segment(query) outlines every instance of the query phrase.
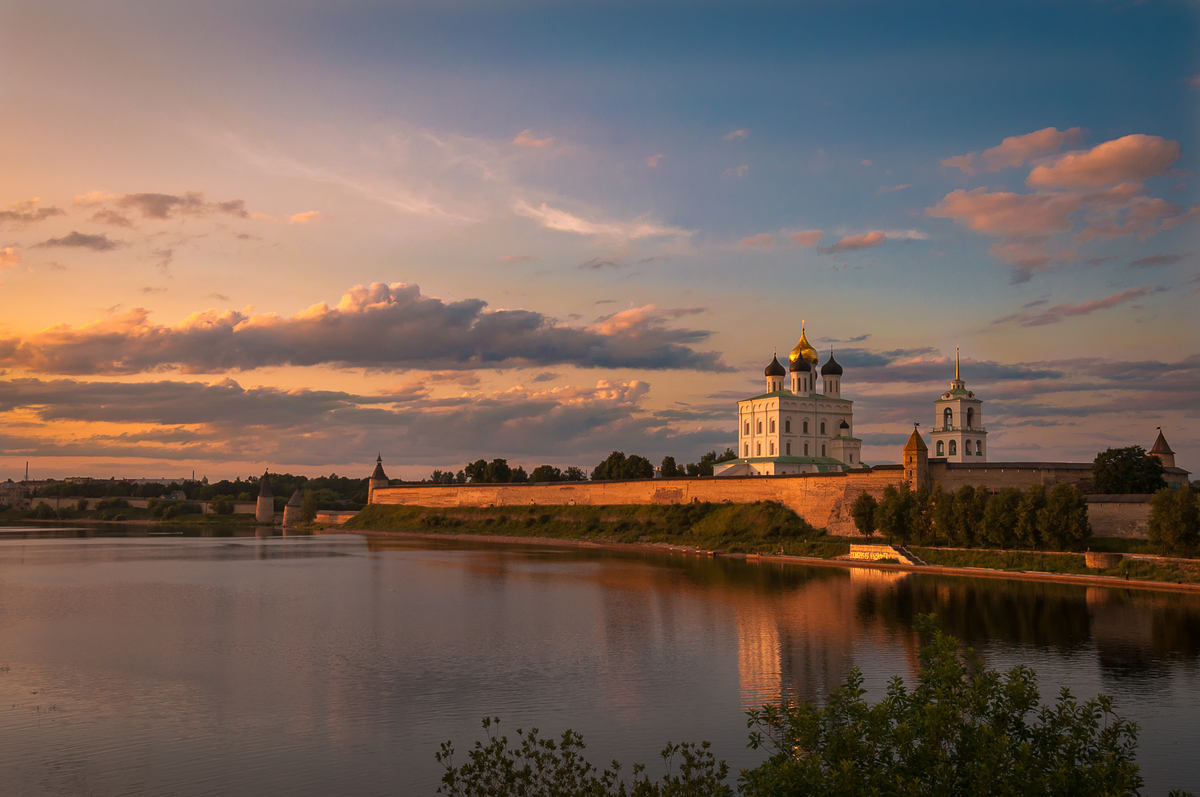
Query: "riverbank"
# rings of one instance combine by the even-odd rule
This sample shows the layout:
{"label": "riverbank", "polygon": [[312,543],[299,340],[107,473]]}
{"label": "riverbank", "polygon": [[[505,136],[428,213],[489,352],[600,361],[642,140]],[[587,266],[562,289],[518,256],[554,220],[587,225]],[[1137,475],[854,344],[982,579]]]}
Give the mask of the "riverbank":
{"label": "riverbank", "polygon": [[[851,567],[868,567],[1019,580],[1044,580],[1108,586],[1135,586],[1151,589],[1200,590],[1200,561],[1162,558],[1145,554],[1127,556],[1115,567],[1105,570],[1088,569],[1083,553],[1012,551],[931,547],[911,548],[927,566],[852,562],[837,559],[848,554],[852,543],[880,543],[879,539],[835,537],[811,527],[791,511],[769,501],[752,504],[718,504],[597,506],[465,507],[449,509],[370,505],[345,525],[328,530],[532,544],[568,544],[643,548],[661,551],[756,558],[760,560]],[[1119,547],[1120,541],[1096,539],[1096,551]]]}

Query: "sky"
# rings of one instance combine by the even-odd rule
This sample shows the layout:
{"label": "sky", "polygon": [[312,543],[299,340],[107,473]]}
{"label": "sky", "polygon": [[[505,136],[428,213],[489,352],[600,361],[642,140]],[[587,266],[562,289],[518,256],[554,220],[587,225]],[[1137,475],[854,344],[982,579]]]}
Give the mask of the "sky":
{"label": "sky", "polygon": [[1200,472],[1200,162],[1200,6],[1193,2],[628,2],[213,0],[205,3],[6,0],[0,13],[0,479],[30,477],[232,477],[270,470],[366,476],[380,453],[392,478],[418,478],[480,458],[591,468],[612,450],[686,462],[736,443],[736,400],[761,392],[773,350],[790,351],[804,327],[823,359],[835,351],[867,463],[895,462],[915,422],[928,430],[960,347],[965,381],[981,399],[992,461],[1089,461],[1104,448],[1152,444],[1161,426],[1182,467]]}

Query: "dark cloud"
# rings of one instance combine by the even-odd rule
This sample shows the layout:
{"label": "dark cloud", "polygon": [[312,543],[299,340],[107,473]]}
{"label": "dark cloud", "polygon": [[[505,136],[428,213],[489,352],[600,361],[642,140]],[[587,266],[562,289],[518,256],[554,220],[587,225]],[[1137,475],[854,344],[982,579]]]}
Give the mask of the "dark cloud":
{"label": "dark cloud", "polygon": [[72,374],[138,374],[176,368],[189,373],[215,373],[287,365],[298,366],[329,365],[392,370],[497,368],[562,364],[585,368],[679,369],[706,371],[728,371],[719,353],[692,348],[712,336],[710,332],[671,325],[684,316],[703,312],[703,308],[660,309],[650,305],[605,316],[588,326],[565,325],[537,312],[521,310],[488,311],[486,302],[475,298],[451,303],[421,295],[418,285],[378,283],[349,290],[335,308],[321,303],[291,317],[211,310],[195,314],[178,325],[155,325],[144,308],[82,327],[55,327],[22,339],[0,340],[0,363],[43,373]]}
{"label": "dark cloud", "polygon": [[220,301],[229,301],[230,297],[226,295],[219,293],[214,293],[210,294],[206,297]]}
{"label": "dark cloud", "polygon": [[249,213],[245,206],[244,200],[238,199],[215,203],[218,211],[242,218],[249,218]]}
{"label": "dark cloud", "polygon": [[8,222],[22,224],[39,222],[47,218],[65,214],[62,209],[55,207],[36,208],[36,200],[16,204],[12,209],[0,212],[0,224]]}
{"label": "dark cloud", "polygon": [[596,270],[604,268],[621,268],[629,265],[628,258],[628,253],[620,253],[609,258],[596,257],[584,262],[578,264],[576,268],[582,270]]}
{"label": "dark cloud", "polygon": [[1162,266],[1174,264],[1184,260],[1190,257],[1192,252],[1178,254],[1167,254],[1147,256],[1132,261],[1129,266],[1135,268]]}
{"label": "dark cloud", "polygon": [[557,373],[548,371],[544,371],[533,376],[530,380],[533,383],[540,383],[557,380],[561,375]]}
{"label": "dark cloud", "polygon": [[59,238],[51,238],[36,245],[37,248],[64,247],[84,248],[96,251],[109,251],[124,245],[123,241],[109,239],[106,234],[92,235],[73,231],[66,236]]}
{"label": "dark cloud", "polygon": [[128,228],[133,226],[127,217],[119,212],[109,209],[103,209],[96,212],[91,218],[94,221],[114,226],[124,227]]}
{"label": "dark cloud", "polygon": [[137,209],[144,217],[156,219],[170,219],[175,212],[194,213],[204,211],[206,207],[202,194],[195,192],[188,192],[180,196],[158,193],[144,193],[128,194],[116,200],[118,207]]}
{"label": "dark cloud", "polygon": [[1059,323],[1070,317],[1081,316],[1130,302],[1152,293],[1165,290],[1161,287],[1149,286],[1142,286],[1111,295],[1105,298],[1078,303],[1070,302],[1062,303],[1035,313],[1021,312],[995,319],[991,323],[995,325],[1009,323],[1016,323],[1022,326],[1030,327],[1047,325]]}
{"label": "dark cloud", "polygon": [[1087,265],[1095,267],[1114,260],[1119,259],[1115,256],[1100,256],[1096,257],[1092,257],[1085,261]]}

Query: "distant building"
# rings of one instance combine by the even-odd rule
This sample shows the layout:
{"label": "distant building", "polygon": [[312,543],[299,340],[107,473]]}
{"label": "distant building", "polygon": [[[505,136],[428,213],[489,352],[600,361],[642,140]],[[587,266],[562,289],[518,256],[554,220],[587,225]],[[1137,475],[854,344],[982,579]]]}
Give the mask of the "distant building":
{"label": "distant building", "polygon": [[969,462],[982,463],[987,462],[986,430],[983,426],[982,401],[975,396],[974,392],[967,390],[960,374],[959,354],[956,347],[955,376],[950,388],[935,401],[936,412],[931,437],[933,450],[932,457],[944,458],[949,462]]}
{"label": "distant building", "polygon": [[257,522],[262,523],[269,523],[273,524],[275,515],[274,510],[274,498],[268,472],[265,470],[260,483],[260,492],[257,499],[255,517]]}
{"label": "distant building", "polygon": [[389,480],[383,469],[381,455],[379,452],[374,470],[368,480],[368,503],[371,503],[371,497],[376,489],[389,487]]}

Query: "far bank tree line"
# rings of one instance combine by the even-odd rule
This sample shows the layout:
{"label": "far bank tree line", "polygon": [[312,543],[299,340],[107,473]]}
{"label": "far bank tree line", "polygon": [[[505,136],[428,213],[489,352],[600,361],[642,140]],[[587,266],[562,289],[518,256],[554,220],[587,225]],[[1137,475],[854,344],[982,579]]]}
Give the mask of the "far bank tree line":
{"label": "far bank tree line", "polygon": [[[521,466],[511,467],[506,459],[476,460],[457,472],[434,470],[425,483],[446,484],[580,482],[590,480],[634,480],[655,478],[655,467],[650,460],[637,454],[627,455],[621,451],[614,451],[589,472],[574,465],[563,469],[550,465],[540,465],[528,472]],[[727,448],[723,453],[711,451],[701,456],[698,462],[679,465],[673,456],[664,456],[659,469],[663,478],[712,476],[715,464],[738,458],[735,451]]]}

